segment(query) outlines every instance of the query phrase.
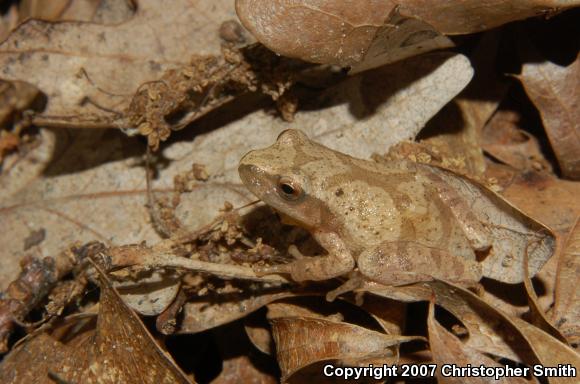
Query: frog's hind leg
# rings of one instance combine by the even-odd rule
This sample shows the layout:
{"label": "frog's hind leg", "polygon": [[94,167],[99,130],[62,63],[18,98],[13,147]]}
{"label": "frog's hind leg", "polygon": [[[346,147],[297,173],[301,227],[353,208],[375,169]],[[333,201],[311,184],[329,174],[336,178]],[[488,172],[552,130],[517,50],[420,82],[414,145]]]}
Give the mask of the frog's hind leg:
{"label": "frog's hind leg", "polygon": [[469,285],[477,283],[482,278],[481,265],[476,261],[467,259],[454,255],[447,251],[415,242],[398,240],[400,241],[383,242],[378,246],[359,255],[357,262],[359,270],[363,275],[373,281],[387,285],[401,285],[433,280],[433,278]]}

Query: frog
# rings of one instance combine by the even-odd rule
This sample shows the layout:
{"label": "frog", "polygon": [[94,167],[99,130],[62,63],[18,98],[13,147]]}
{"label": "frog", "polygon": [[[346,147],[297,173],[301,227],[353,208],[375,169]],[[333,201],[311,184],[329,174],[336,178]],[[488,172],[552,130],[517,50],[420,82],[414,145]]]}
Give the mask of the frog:
{"label": "frog", "polygon": [[285,223],[299,226],[307,230],[326,252],[312,257],[301,254],[294,245],[288,251],[294,258],[292,262],[254,268],[258,274],[288,274],[296,282],[319,281],[356,275],[384,285],[402,285],[438,279],[467,286],[476,285],[484,275],[480,258],[491,250],[493,243],[491,229],[475,215],[468,202],[435,167],[408,160],[381,162],[356,158],[329,148],[310,139],[300,130],[291,129],[281,132],[273,146],[248,152],[239,162],[238,173],[245,187],[258,198],[277,212]]}

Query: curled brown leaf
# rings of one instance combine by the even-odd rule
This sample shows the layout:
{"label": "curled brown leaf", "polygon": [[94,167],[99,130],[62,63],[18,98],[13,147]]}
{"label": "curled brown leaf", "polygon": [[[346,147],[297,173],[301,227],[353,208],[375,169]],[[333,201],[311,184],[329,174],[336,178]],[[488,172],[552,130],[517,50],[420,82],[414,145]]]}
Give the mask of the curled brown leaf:
{"label": "curled brown leaf", "polygon": [[539,53],[528,43],[524,54],[527,58],[534,61],[523,64],[522,73],[519,77],[528,95],[539,111],[547,133],[564,176],[574,180],[580,179],[580,114],[578,88],[580,81],[580,58],[577,56],[575,61],[566,67],[541,59]]}
{"label": "curled brown leaf", "polygon": [[352,324],[332,321],[318,318],[302,317],[279,317],[271,320],[278,359],[283,375],[283,379],[288,378],[300,369],[316,362],[327,360],[346,359],[350,360],[375,358],[386,359],[392,355],[391,347],[407,341],[421,339],[418,337],[397,335],[393,336],[384,334]]}
{"label": "curled brown leaf", "polygon": [[[467,1],[453,0],[412,0],[392,1],[369,0],[359,1],[275,0],[266,2],[257,0],[236,0],[236,10],[240,19],[246,28],[251,31],[258,40],[277,53],[313,62],[347,66],[359,64],[366,69],[434,49],[451,46],[450,42],[442,34],[461,34],[477,32],[495,27],[511,21],[544,14],[579,5],[579,1],[551,0],[487,1],[471,0]],[[409,47],[413,47],[412,52],[405,49]]]}
{"label": "curled brown leaf", "polygon": [[577,220],[575,225],[569,235],[559,260],[553,314],[556,323],[571,344],[576,344],[580,343],[580,291],[578,288],[578,276],[580,276],[580,220]]}
{"label": "curled brown leaf", "polygon": [[193,382],[178,368],[168,354],[159,347],[135,313],[125,305],[103,272],[99,272],[101,287],[100,309],[95,329],[84,333],[76,333],[70,329],[65,333],[69,339],[68,343],[61,342],[44,333],[40,333],[13,350],[4,360],[0,366],[0,376],[5,383],[21,383],[25,382],[50,383],[56,381],[94,383],[178,383],[189,384]]}
{"label": "curled brown leaf", "polygon": [[438,367],[437,373],[439,382],[443,384],[447,383],[451,384],[456,383],[479,384],[500,382],[505,384],[512,383],[516,383],[523,384],[528,382],[524,378],[516,376],[515,377],[505,376],[501,377],[497,380],[493,377],[478,377],[458,375],[453,377],[441,374],[441,366],[448,364],[454,364],[459,367],[466,367],[470,366],[475,367],[483,366],[488,367],[503,367],[492,359],[481,353],[471,348],[466,346],[455,336],[443,327],[435,318],[435,306],[432,300],[429,306],[429,312],[427,321],[429,336],[429,343],[433,358]]}

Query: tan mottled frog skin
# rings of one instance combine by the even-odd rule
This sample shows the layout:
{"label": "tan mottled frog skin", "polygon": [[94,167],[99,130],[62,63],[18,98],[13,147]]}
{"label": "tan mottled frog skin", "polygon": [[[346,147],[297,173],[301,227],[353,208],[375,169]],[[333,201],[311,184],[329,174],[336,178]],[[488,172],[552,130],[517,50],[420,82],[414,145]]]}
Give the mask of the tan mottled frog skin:
{"label": "tan mottled frog skin", "polygon": [[490,246],[487,229],[473,217],[464,201],[440,179],[421,165],[408,161],[396,161],[387,165],[354,158],[335,151],[309,140],[305,134],[296,130],[287,130],[280,135],[275,144],[267,148],[249,152],[240,160],[239,174],[246,187],[264,202],[279,212],[286,221],[306,228],[329,254],[317,257],[300,257],[291,263],[263,268],[261,273],[289,273],[295,281],[324,280],[346,274],[357,266],[364,276],[386,284],[402,284],[436,278],[467,283],[480,281],[481,269],[476,259],[475,250],[484,250]]}
{"label": "tan mottled frog skin", "polygon": [[[246,187],[259,198],[280,213],[285,222],[305,227],[328,254],[315,257],[304,257],[294,248],[289,250],[297,259],[291,263],[263,268],[258,273],[289,273],[295,281],[331,279],[357,270],[365,277],[380,284],[397,285],[430,280],[434,278],[473,286],[484,276],[507,283],[521,283],[526,275],[533,276],[554,253],[555,238],[548,228],[526,216],[501,198],[479,184],[440,168],[404,160],[381,163],[353,158],[312,141],[299,130],[286,130],[271,147],[249,152],[240,161],[239,174]],[[524,265],[530,265],[524,274]]]}

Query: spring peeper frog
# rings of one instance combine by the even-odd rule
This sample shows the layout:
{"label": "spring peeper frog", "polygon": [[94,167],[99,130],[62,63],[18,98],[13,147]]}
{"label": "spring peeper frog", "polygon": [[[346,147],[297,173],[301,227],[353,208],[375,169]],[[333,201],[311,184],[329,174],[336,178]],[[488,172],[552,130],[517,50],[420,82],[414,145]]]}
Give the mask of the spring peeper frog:
{"label": "spring peeper frog", "polygon": [[490,248],[489,231],[470,214],[470,208],[453,189],[422,165],[407,161],[400,161],[383,164],[354,158],[332,150],[312,141],[301,131],[288,130],[280,134],[275,144],[267,148],[249,152],[240,160],[239,174],[246,187],[259,198],[280,213],[285,222],[299,225],[307,229],[328,254],[316,257],[302,257],[295,249],[298,259],[290,263],[263,268],[260,273],[289,273],[294,281],[324,280],[347,274],[356,267],[366,277],[384,284],[399,285],[436,278],[467,283],[479,281],[482,276],[481,268],[476,259],[476,252]]}
{"label": "spring peeper frog", "polygon": [[299,225],[307,229],[321,246],[327,251],[327,255],[312,257],[302,256],[296,249],[293,253],[298,259],[290,263],[263,268],[260,273],[289,273],[295,281],[324,280],[347,274],[356,267],[366,277],[384,284],[397,285],[437,278],[470,284],[479,281],[482,276],[481,268],[476,259],[476,252],[490,248],[489,233],[485,226],[473,217],[467,204],[454,190],[425,166],[408,161],[398,161],[385,164],[354,158],[330,149],[312,141],[300,130],[287,130],[280,135],[275,144],[267,148],[249,152],[240,161],[239,174],[246,187],[259,198],[280,213],[285,222]]}

